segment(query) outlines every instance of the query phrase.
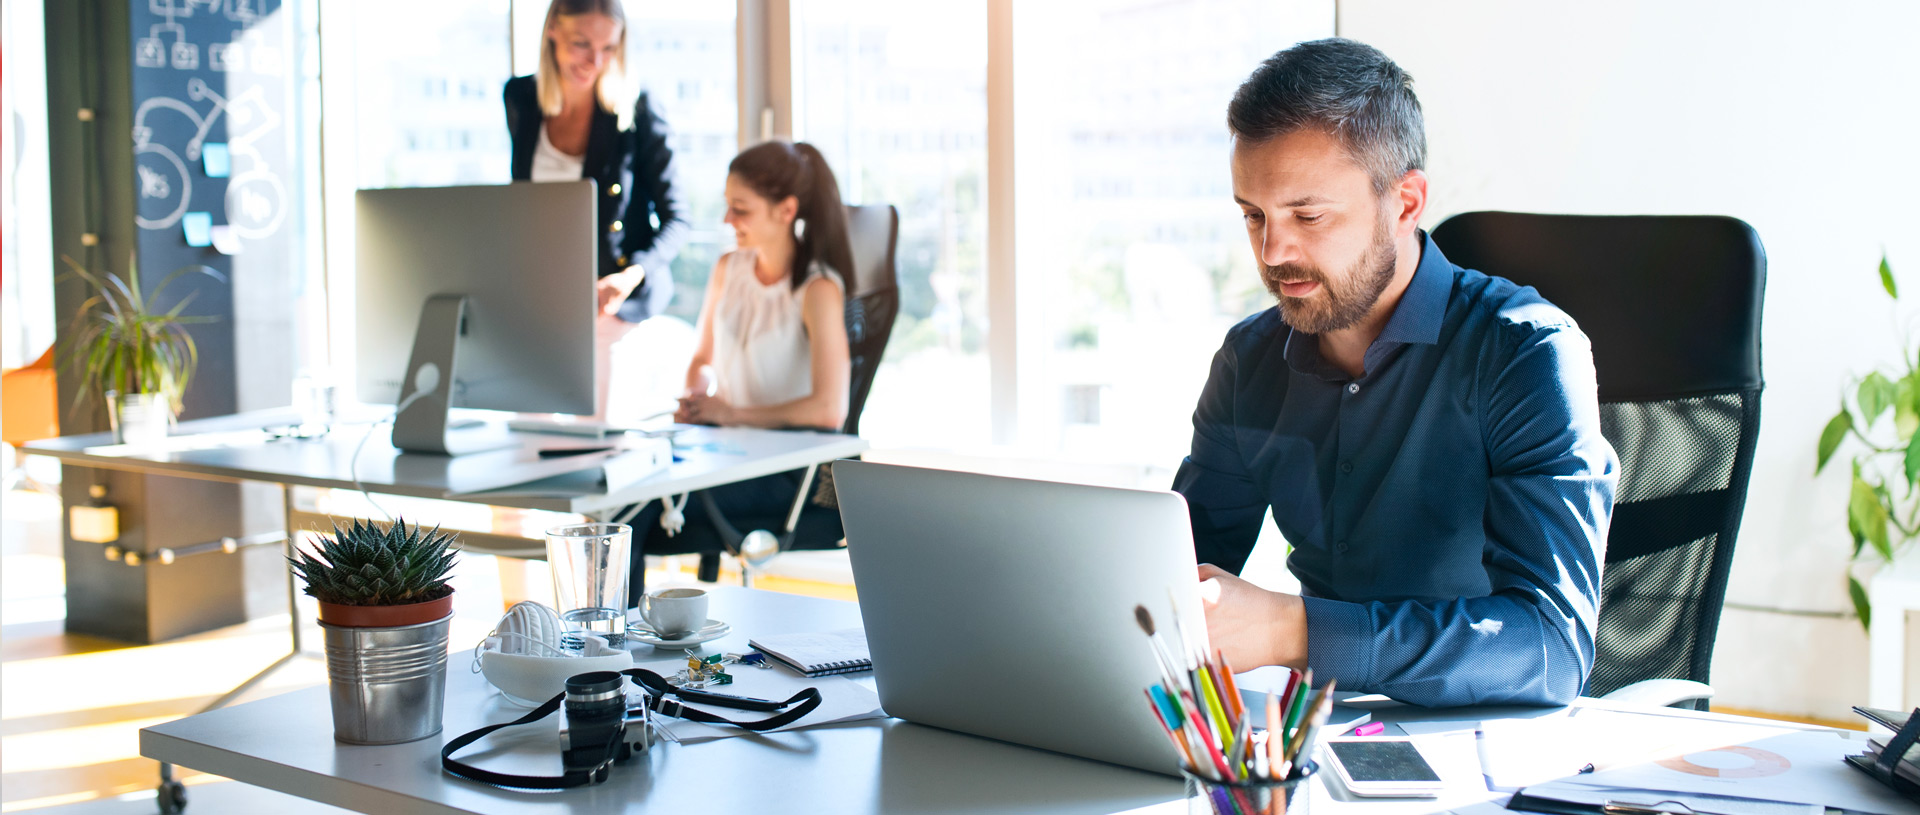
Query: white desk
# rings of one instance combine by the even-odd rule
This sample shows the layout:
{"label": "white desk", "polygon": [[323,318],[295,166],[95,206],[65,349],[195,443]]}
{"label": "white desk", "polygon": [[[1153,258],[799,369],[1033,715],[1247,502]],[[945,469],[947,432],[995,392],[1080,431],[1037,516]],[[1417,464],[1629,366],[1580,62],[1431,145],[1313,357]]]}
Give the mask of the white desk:
{"label": "white desk", "polygon": [[[555,793],[512,792],[449,776],[439,767],[439,749],[446,741],[481,725],[515,719],[525,711],[505,706],[460,655],[449,668],[443,734],[407,745],[360,747],[334,743],[326,688],[313,688],[142,729],[141,754],[321,802],[371,812],[448,813],[596,813],[600,812],[805,813],[1098,813],[1185,812],[1183,783],[1173,778],[894,720],[860,722],[772,734],[750,735],[691,745],[660,744],[642,760],[616,767],[605,784]],[[734,623],[734,634],[706,646],[705,654],[744,650],[748,637],[785,632],[829,630],[860,624],[856,604],[721,587],[713,599],[713,617]],[[508,772],[553,774],[559,771],[556,725],[550,720],[494,734],[461,753],[471,763]],[[1464,789],[1437,800],[1359,802],[1316,781],[1310,791],[1314,815],[1406,815],[1462,808],[1493,795]],[[1428,710],[1394,707],[1375,710],[1376,719],[1393,722],[1494,718],[1516,710]],[[1658,708],[1648,715],[1732,721],[1733,717]],[[1779,722],[1763,723],[1786,730],[1803,727]],[[1622,708],[1594,700],[1585,706]]]}
{"label": "white desk", "polygon": [[[166,447],[143,449],[112,445],[109,433],[67,436],[28,443],[24,451],[78,465],[178,476],[355,490],[361,488],[385,494],[466,501],[492,505],[592,514],[643,501],[802,468],[863,453],[869,445],[857,436],[810,431],[781,431],[746,428],[689,427],[675,438],[677,461],[667,471],[610,494],[599,488],[579,460],[537,458],[540,447],[580,447],[598,443],[576,436],[519,433],[520,447],[459,457],[401,452],[390,446],[387,426],[373,428],[370,423],[337,425],[329,435],[313,439],[265,440],[258,430],[294,420],[286,411],[258,411],[182,423]],[[499,485],[502,468],[524,476],[533,483],[471,494],[475,485]],[[358,458],[356,486],[355,449],[372,432]]]}
{"label": "white desk", "polygon": [[[607,783],[558,793],[510,792],[450,776],[440,771],[439,750],[443,742],[482,725],[517,718],[525,709],[506,707],[480,676],[470,673],[463,653],[450,660],[443,734],[414,743],[378,748],[334,743],[326,687],[312,688],[154,726],[140,732],[142,755],[323,802],[366,812],[451,813],[588,812],[745,813],[988,812],[1110,813],[1178,800],[1185,790],[1179,780],[889,719],[735,738],[692,745],[659,745],[643,759],[616,767]],[[705,654],[744,650],[749,637],[783,632],[829,630],[860,625],[859,608],[847,603],[721,586],[712,601],[712,616],[734,623],[734,634],[706,646]],[[551,719],[490,736],[462,753],[462,758],[480,766],[529,773],[558,773],[557,727]]]}

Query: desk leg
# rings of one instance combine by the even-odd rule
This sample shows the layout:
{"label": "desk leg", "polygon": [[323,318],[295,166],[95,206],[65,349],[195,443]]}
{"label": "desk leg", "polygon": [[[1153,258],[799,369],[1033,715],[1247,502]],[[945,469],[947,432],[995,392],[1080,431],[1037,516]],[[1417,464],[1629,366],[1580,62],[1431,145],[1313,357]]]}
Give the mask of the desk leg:
{"label": "desk leg", "polygon": [[1905,661],[1905,616],[1912,585],[1891,575],[1878,574],[1872,579],[1869,594],[1871,614],[1870,637],[1870,681],[1868,699],[1869,706],[1884,709],[1899,710],[1904,708]]}
{"label": "desk leg", "polygon": [[[306,655],[302,649],[302,636],[297,599],[298,594],[295,576],[292,569],[283,567],[286,577],[289,612],[290,651],[201,709],[201,713],[225,707],[285,666]],[[160,812],[164,815],[173,815],[184,810],[187,800],[184,785],[173,778],[173,766],[163,761],[159,767],[160,783],[157,793]],[[293,501],[293,485],[282,485],[284,518],[286,526],[285,548],[290,553],[297,539]]]}

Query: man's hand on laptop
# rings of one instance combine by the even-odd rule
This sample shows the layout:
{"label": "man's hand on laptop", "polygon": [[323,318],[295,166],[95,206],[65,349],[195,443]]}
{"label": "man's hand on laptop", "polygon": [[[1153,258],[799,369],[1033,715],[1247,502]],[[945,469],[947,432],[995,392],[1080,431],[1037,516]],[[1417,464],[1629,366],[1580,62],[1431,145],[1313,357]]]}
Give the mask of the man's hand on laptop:
{"label": "man's hand on laptop", "polygon": [[1268,591],[1210,564],[1200,564],[1198,574],[1209,639],[1213,647],[1221,651],[1237,671],[1268,665],[1284,665],[1298,670],[1306,665],[1308,637],[1304,604],[1298,596]]}

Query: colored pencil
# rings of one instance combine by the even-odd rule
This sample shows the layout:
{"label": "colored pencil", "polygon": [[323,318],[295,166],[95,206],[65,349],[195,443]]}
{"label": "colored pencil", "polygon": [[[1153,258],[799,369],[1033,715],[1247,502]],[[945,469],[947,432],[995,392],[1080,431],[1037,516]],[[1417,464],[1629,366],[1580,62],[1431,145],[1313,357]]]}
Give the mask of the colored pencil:
{"label": "colored pencil", "polygon": [[1149,702],[1154,711],[1154,717],[1175,747],[1186,767],[1190,769],[1198,769],[1184,738],[1174,733],[1179,722],[1170,722],[1167,716],[1170,712],[1164,704],[1164,691],[1158,696],[1154,693],[1160,688],[1156,686],[1145,691]]}
{"label": "colored pencil", "polygon": [[[1218,778],[1222,780],[1232,779],[1231,773],[1224,756],[1211,738],[1203,740],[1203,744],[1215,768],[1219,774]],[[1204,728],[1199,711],[1195,709],[1189,711],[1192,722],[1198,727]]]}
{"label": "colored pencil", "polygon": [[1232,668],[1226,659],[1223,652],[1216,650],[1217,665],[1219,666],[1219,677],[1225,688],[1225,694],[1232,709],[1234,718],[1238,719],[1246,717],[1246,711],[1244,703],[1240,696]]}
{"label": "colored pencil", "polygon": [[1281,768],[1283,762],[1279,749],[1285,734],[1280,726],[1279,701],[1270,690],[1266,696],[1266,705],[1265,709],[1267,729],[1266,753],[1270,779],[1274,772],[1284,772]]}
{"label": "colored pencil", "polygon": [[1227,749],[1231,747],[1232,728],[1223,709],[1221,699],[1212,680],[1210,666],[1203,664],[1198,671],[1203,697],[1210,715],[1222,748]]}

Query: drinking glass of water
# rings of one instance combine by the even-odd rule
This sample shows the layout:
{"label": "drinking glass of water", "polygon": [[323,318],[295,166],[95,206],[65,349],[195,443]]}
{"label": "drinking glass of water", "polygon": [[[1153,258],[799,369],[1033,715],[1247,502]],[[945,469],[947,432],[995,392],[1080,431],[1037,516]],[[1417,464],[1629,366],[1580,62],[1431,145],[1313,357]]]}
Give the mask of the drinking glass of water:
{"label": "drinking glass of water", "polygon": [[626,524],[590,523],[556,527],[545,532],[547,555],[554,582],[556,606],[564,627],[562,642],[565,647],[578,650],[584,641],[582,634],[600,635],[614,648],[624,648],[626,631],[625,610],[628,588],[632,528]]}

